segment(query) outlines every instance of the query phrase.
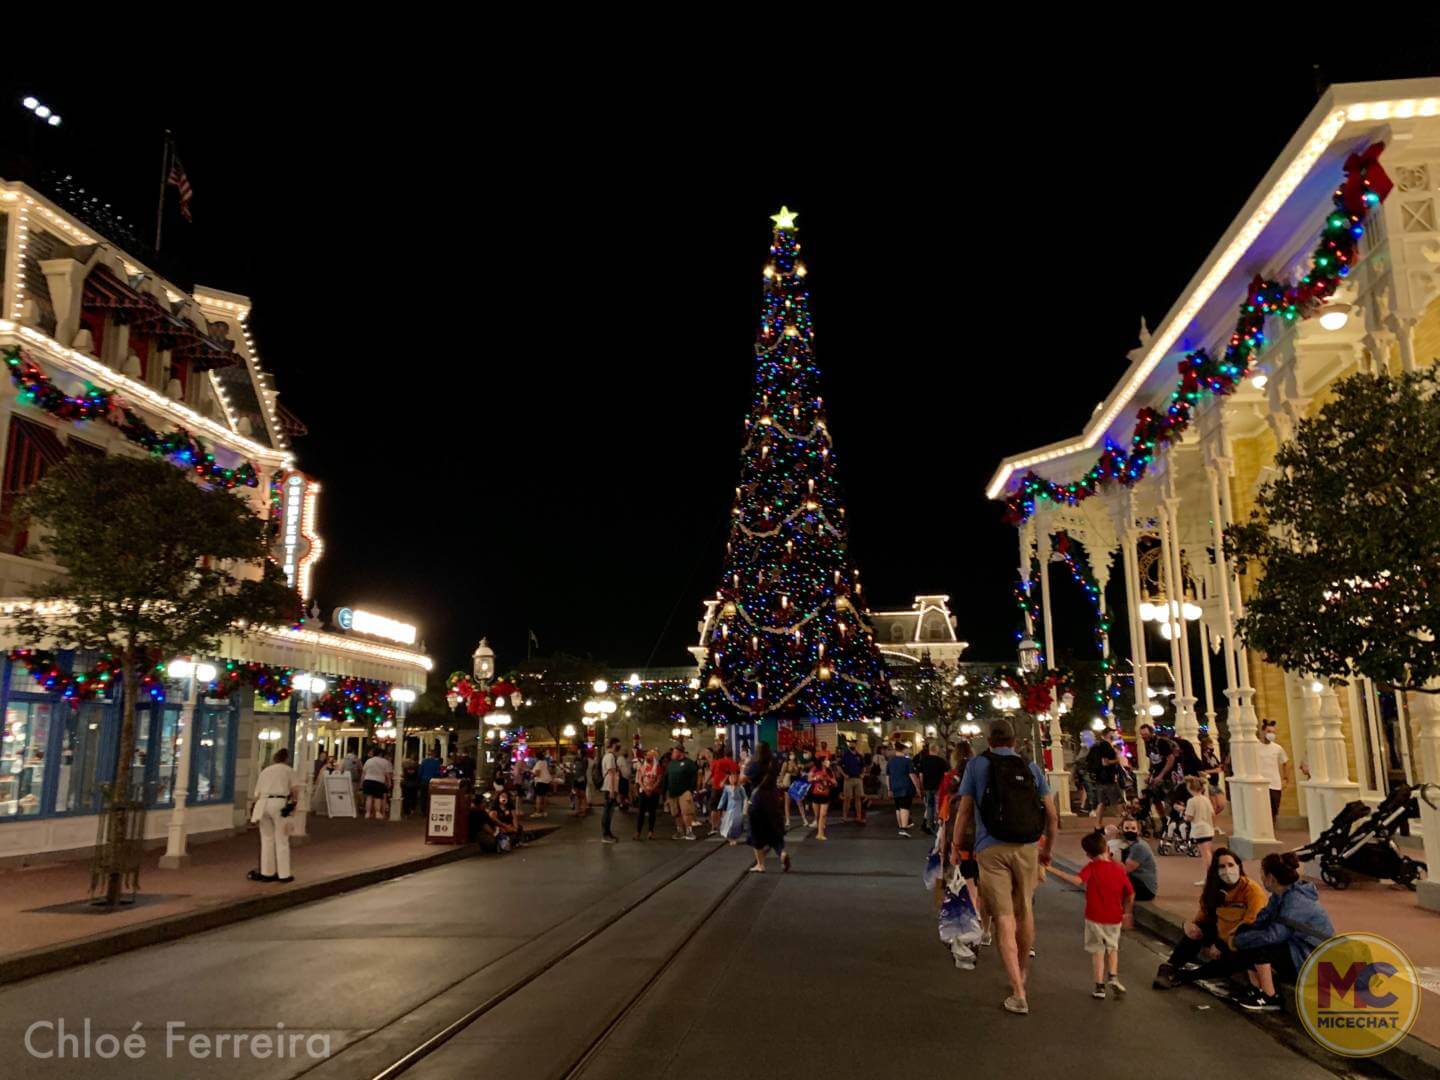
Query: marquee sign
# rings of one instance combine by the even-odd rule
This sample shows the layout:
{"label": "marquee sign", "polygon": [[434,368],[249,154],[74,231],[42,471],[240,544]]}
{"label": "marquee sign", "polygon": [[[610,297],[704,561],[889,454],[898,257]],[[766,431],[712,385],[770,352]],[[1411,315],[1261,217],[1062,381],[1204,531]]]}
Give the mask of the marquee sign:
{"label": "marquee sign", "polygon": [[360,609],[340,607],[333,612],[332,623],[343,631],[381,638],[407,645],[413,645],[417,638],[417,628],[413,625]]}
{"label": "marquee sign", "polygon": [[313,567],[323,553],[323,542],[316,531],[317,503],[321,485],[301,471],[288,471],[281,482],[280,505],[281,522],[277,554],[288,583],[299,592],[303,600],[310,601],[312,592],[311,580]]}

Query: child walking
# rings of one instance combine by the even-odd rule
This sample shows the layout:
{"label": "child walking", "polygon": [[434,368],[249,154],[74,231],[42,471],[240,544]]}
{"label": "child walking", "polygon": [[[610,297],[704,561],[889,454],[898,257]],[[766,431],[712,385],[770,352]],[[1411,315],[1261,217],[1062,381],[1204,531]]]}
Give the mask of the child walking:
{"label": "child walking", "polygon": [[745,793],[739,782],[740,778],[738,771],[727,774],[718,803],[714,809],[721,814],[719,834],[729,841],[730,846],[736,846],[744,831]]}
{"label": "child walking", "polygon": [[[1202,866],[1209,868],[1212,860],[1213,839],[1215,834],[1213,805],[1206,792],[1206,783],[1202,776],[1187,777],[1186,784],[1190,797],[1186,803],[1185,818],[1190,823],[1190,838],[1198,844]],[[1204,879],[1194,884],[1198,887],[1203,887],[1206,883]]]}
{"label": "child walking", "polygon": [[1085,892],[1084,933],[1084,949],[1093,957],[1094,986],[1092,997],[1103,1000],[1107,997],[1107,988],[1117,996],[1127,991],[1118,978],[1118,955],[1122,926],[1131,927],[1134,889],[1123,867],[1109,857],[1104,830],[1098,829],[1082,837],[1082,847],[1089,860],[1077,877],[1050,865],[1049,872]]}

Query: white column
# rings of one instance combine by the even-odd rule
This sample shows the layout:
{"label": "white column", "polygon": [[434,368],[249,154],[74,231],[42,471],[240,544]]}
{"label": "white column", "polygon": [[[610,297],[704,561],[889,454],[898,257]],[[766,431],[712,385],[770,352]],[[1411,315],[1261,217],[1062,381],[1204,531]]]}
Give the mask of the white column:
{"label": "white column", "polygon": [[[1048,719],[1051,743],[1051,764],[1047,772],[1050,791],[1054,796],[1060,816],[1070,816],[1070,786],[1063,745],[1063,731],[1060,720],[1058,695],[1052,699]],[[1050,578],[1049,568],[1051,553],[1048,529],[1040,529],[1037,539],[1042,600],[1042,611],[1045,642],[1045,670],[1051,670],[1055,667]]]}
{"label": "white column", "polygon": [[[1123,545],[1122,549],[1131,645],[1131,660],[1134,677],[1135,739],[1139,745],[1139,726],[1149,721],[1148,676],[1144,621],[1139,617],[1140,587],[1137,554],[1140,531],[1134,526],[1133,495],[1127,507],[1127,524],[1123,534]],[[1136,765],[1142,784],[1148,772],[1148,758],[1142,753],[1136,752]]]}
{"label": "white column", "polygon": [[392,781],[392,793],[389,817],[390,821],[401,821],[403,806],[403,794],[404,742],[405,738],[404,725],[407,704],[398,701],[395,705],[396,715],[395,757]]}
{"label": "white column", "polygon": [[1196,734],[1193,710],[1195,699],[1189,688],[1188,654],[1185,621],[1183,615],[1183,584],[1172,503],[1178,501],[1168,497],[1161,502],[1159,510],[1162,579],[1165,584],[1167,618],[1170,630],[1171,667],[1174,680],[1175,730],[1177,736],[1193,742]]}
{"label": "white column", "polygon": [[167,847],[158,864],[161,869],[178,869],[187,866],[190,860],[187,849],[186,817],[192,746],[189,736],[192,729],[196,702],[196,680],[193,673],[186,679],[187,693],[177,724],[175,738],[178,757],[172,797],[173,803],[167,836]]}
{"label": "white column", "polygon": [[1312,838],[1316,837],[1348,803],[1359,797],[1359,785],[1350,779],[1343,716],[1335,689],[1327,680],[1320,680],[1319,707],[1307,738],[1307,747],[1312,778],[1309,790],[1311,800],[1309,826]]}
{"label": "white column", "polygon": [[1440,828],[1440,810],[1426,803],[1425,795],[1440,808],[1440,701],[1435,694],[1414,693],[1407,696],[1417,722],[1416,759],[1419,780],[1423,786],[1419,793],[1420,820],[1423,832],[1425,860],[1431,869],[1429,879],[1417,883],[1417,901],[1421,907],[1440,912],[1440,869]]}
{"label": "white column", "polygon": [[[1097,559],[1094,551],[1087,546],[1087,552],[1096,581],[1099,603],[1098,614],[1101,621],[1109,619],[1107,595],[1108,583],[1111,571],[1110,563],[1113,556],[1113,550],[1106,552],[1103,559]],[[1112,702],[1111,690],[1113,679],[1110,661],[1111,655],[1110,637],[1108,632],[1101,636],[1102,664],[1104,675],[1102,690],[1104,708],[1110,711]],[[1109,722],[1114,724],[1113,714]]]}
{"label": "white column", "polygon": [[1202,656],[1203,685],[1205,693],[1207,729],[1211,737],[1216,739],[1218,747],[1218,737],[1216,725],[1216,714],[1211,661],[1210,630],[1203,620],[1197,624]]}
{"label": "white column", "polygon": [[1227,459],[1217,458],[1206,463],[1211,499],[1212,540],[1216,554],[1216,565],[1221,588],[1222,616],[1225,624],[1229,746],[1233,775],[1229,781],[1233,834],[1229,845],[1243,858],[1254,858],[1282,848],[1275,838],[1269,803],[1268,782],[1259,768],[1257,727],[1258,721],[1253,705],[1254,691],[1249,682],[1247,653],[1236,637],[1235,626],[1243,611],[1236,575],[1230,572],[1223,545],[1225,528],[1231,520]]}

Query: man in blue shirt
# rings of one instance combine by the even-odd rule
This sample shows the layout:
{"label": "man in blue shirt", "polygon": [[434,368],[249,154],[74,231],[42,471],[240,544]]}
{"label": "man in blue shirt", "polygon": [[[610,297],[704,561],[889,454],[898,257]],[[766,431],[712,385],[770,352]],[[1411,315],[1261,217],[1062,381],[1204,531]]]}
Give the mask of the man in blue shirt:
{"label": "man in blue shirt", "polygon": [[890,782],[891,795],[894,800],[898,831],[902,837],[909,837],[910,813],[916,786],[913,764],[906,745],[896,742],[894,752],[887,765],[887,772]]}
{"label": "man in blue shirt", "polygon": [[[978,864],[982,914],[995,922],[995,937],[1011,986],[1011,994],[1003,1003],[1007,1012],[1027,1014],[1026,982],[1029,956],[1035,937],[1031,897],[1038,884],[1039,864],[1049,864],[1059,817],[1042,768],[1033,761],[1027,765],[1043,802],[1045,819],[1042,844],[1004,842],[991,834],[980,808],[990,779],[991,761],[987,754],[972,759],[966,769],[959,790],[960,802],[953,834],[952,860],[958,864],[973,857]],[[1013,731],[1007,721],[997,719],[989,733],[989,755],[1016,756]],[[973,819],[975,832],[974,854],[962,850],[962,842]]]}
{"label": "man in blue shirt", "polygon": [[438,750],[433,750],[420,763],[417,770],[417,780],[420,788],[422,811],[428,818],[429,790],[430,781],[441,776],[441,763]]}

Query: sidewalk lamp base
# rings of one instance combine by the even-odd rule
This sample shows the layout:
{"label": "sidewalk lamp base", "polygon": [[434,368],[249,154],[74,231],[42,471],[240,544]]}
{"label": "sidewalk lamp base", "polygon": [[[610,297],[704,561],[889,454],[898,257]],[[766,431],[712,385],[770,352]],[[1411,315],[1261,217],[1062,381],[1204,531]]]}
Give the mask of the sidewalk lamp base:
{"label": "sidewalk lamp base", "polygon": [[[1269,854],[1290,850],[1289,846],[1276,840],[1264,841],[1258,841],[1244,836],[1230,836],[1226,845],[1238,856],[1244,860],[1258,860]],[[1259,879],[1258,868],[1254,871],[1255,875],[1254,881]]]}
{"label": "sidewalk lamp base", "polygon": [[1440,912],[1440,881],[1423,880],[1416,883],[1417,899],[1417,905],[1423,909]]}

